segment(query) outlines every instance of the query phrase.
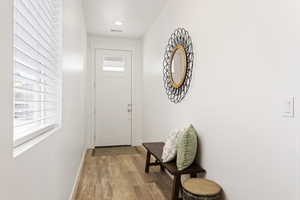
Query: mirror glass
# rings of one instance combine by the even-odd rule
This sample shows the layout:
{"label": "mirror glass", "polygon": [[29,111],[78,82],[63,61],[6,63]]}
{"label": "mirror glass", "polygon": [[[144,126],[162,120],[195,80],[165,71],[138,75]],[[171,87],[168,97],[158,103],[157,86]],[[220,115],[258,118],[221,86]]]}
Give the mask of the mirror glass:
{"label": "mirror glass", "polygon": [[173,85],[173,87],[178,88],[183,84],[185,78],[186,72],[187,63],[186,60],[186,54],[184,48],[181,46],[177,46],[174,50],[172,58],[171,67],[171,73]]}

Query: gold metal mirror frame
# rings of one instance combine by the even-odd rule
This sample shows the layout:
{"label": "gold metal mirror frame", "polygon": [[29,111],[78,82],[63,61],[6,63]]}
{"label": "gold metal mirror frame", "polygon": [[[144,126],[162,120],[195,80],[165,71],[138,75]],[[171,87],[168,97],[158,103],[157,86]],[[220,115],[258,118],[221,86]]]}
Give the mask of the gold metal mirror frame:
{"label": "gold metal mirror frame", "polygon": [[[163,65],[163,78],[165,90],[167,95],[171,102],[178,103],[182,101],[185,97],[189,89],[191,83],[194,57],[192,41],[188,31],[183,28],[177,28],[171,35],[167,44],[164,56]],[[176,83],[172,72],[172,65],[173,59],[175,54],[178,50],[185,53],[179,53],[185,57],[181,58],[183,63],[182,66],[185,66],[183,74],[181,80]]]}

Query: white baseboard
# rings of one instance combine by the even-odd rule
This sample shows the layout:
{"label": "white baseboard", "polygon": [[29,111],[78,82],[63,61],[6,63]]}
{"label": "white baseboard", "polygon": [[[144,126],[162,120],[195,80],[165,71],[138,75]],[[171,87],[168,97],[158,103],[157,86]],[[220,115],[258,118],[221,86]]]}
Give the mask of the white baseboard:
{"label": "white baseboard", "polygon": [[76,193],[78,188],[79,182],[79,180],[81,176],[83,166],[86,154],[88,150],[89,149],[85,149],[82,155],[79,167],[77,171],[77,172],[74,183],[71,194],[70,195],[69,200],[74,200],[75,198]]}
{"label": "white baseboard", "polygon": [[141,146],[142,144],[142,140],[140,139],[135,140],[137,141],[132,141],[132,146]]}

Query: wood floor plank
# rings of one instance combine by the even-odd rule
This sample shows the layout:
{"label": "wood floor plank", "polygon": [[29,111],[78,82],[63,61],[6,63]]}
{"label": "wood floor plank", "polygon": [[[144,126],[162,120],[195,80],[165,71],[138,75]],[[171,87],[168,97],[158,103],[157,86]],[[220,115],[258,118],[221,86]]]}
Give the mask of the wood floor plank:
{"label": "wood floor plank", "polygon": [[145,155],[141,148],[137,148],[136,154],[130,153],[119,154],[114,151],[111,155],[107,152],[103,155],[93,156],[92,150],[89,150],[86,155],[79,182],[78,188],[74,200],[141,200],[139,199],[148,200],[166,200],[170,198],[171,194],[171,181],[167,174],[160,172],[160,167],[152,167],[149,174],[144,173]]}
{"label": "wood floor plank", "polygon": [[149,190],[151,195],[153,199],[156,199],[167,200],[167,199],[159,188],[157,184],[155,183],[152,183],[148,184],[148,190]]}

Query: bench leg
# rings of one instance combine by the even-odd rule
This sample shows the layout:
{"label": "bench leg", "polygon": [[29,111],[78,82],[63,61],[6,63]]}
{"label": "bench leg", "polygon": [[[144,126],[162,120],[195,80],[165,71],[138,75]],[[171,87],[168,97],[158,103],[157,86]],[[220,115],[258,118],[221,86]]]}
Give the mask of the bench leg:
{"label": "bench leg", "polygon": [[161,164],[160,163],[160,168],[162,172],[165,172],[165,167]]}
{"label": "bench leg", "polygon": [[147,151],[146,159],[145,168],[145,173],[149,173],[149,171],[150,159],[151,155],[149,151]]}
{"label": "bench leg", "polygon": [[174,177],[172,185],[172,192],[171,196],[172,194],[171,200],[178,200],[179,196],[179,190],[181,186],[181,175],[174,175]]}

